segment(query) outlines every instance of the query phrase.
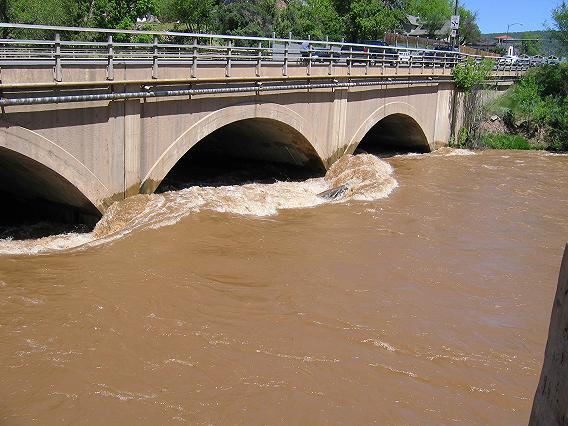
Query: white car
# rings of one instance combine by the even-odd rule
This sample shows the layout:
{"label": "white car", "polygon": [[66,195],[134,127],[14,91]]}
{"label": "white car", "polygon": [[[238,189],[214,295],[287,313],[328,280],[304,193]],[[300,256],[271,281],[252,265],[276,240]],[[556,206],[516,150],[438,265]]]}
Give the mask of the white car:
{"label": "white car", "polygon": [[513,65],[517,64],[518,60],[519,60],[518,56],[514,55],[506,55],[499,59],[499,64],[504,65]]}

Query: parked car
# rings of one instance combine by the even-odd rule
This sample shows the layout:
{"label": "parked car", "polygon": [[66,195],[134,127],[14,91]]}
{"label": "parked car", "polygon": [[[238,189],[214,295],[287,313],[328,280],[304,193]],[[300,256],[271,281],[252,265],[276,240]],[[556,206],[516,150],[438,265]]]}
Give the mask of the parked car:
{"label": "parked car", "polygon": [[514,55],[506,55],[499,59],[499,64],[502,65],[516,65],[518,61],[518,56]]}
{"label": "parked car", "polygon": [[554,56],[548,56],[550,57],[546,58],[546,63],[552,65],[561,63],[558,57]]}
{"label": "parked car", "polygon": [[455,51],[452,46],[448,45],[435,45],[434,48],[435,52],[433,53],[434,57],[435,65],[433,66],[446,67],[450,67],[459,61],[459,53]]}
{"label": "parked car", "polygon": [[371,65],[378,63],[386,63],[390,65],[395,65],[395,62],[397,53],[396,49],[389,48],[387,43],[382,40],[364,40],[361,45],[344,45],[341,49],[341,56],[345,58],[348,63],[368,63]]}
{"label": "parked car", "polygon": [[528,55],[524,54],[518,57],[518,64],[524,66],[530,66],[531,57]]}
{"label": "parked car", "polygon": [[426,65],[427,61],[424,51],[420,50],[412,50],[414,51],[410,51],[410,61],[412,65],[412,66],[419,67]]}
{"label": "parked car", "polygon": [[311,57],[311,60],[315,62],[327,62],[331,61],[336,62],[339,60],[339,53],[332,50],[314,46],[309,43],[308,41],[304,41],[301,45],[300,49],[302,61],[306,61],[307,59]]}
{"label": "parked car", "polygon": [[544,60],[544,58],[543,57],[539,55],[534,55],[536,56],[532,56],[530,60],[530,66],[537,66],[542,64]]}

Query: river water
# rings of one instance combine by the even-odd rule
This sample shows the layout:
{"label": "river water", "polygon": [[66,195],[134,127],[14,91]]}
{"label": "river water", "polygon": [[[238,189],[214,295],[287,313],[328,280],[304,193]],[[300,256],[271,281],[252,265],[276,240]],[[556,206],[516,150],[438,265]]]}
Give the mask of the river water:
{"label": "river water", "polygon": [[[344,158],[323,177],[297,182],[217,187],[194,187],[161,194],[137,196],[115,205],[91,233],[58,235],[35,240],[0,240],[0,421],[1,425],[40,424],[405,424],[526,424],[542,363],[550,313],[563,248],[568,238],[568,156],[535,152],[493,151],[475,152],[446,149],[431,154],[395,156],[384,160],[365,154]],[[346,182],[351,188],[341,200],[324,201],[315,194]]]}

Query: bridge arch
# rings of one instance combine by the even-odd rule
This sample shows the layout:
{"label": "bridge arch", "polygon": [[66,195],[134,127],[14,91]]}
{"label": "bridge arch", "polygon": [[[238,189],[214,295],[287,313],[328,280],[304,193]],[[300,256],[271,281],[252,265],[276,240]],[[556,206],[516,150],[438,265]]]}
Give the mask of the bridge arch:
{"label": "bridge arch", "polygon": [[13,195],[18,199],[31,201],[42,206],[42,212],[63,221],[93,222],[99,219],[106,207],[104,202],[109,190],[89,169],[70,153],[52,141],[31,130],[2,121],[0,125],[0,192]]}
{"label": "bridge arch", "polygon": [[[245,103],[233,105],[214,111],[194,123],[169,145],[142,180],[140,188],[140,193],[150,193],[156,190],[164,178],[180,160],[187,153],[201,141],[208,137],[216,136],[224,140],[223,135],[236,139],[246,138],[261,141],[249,149],[246,145],[240,144],[239,149],[243,150],[242,155],[259,160],[292,164],[298,166],[307,166],[318,169],[325,170],[322,156],[317,147],[312,144],[306,134],[307,124],[303,117],[286,106],[272,103],[268,104]],[[222,141],[223,147],[230,150],[231,141]]]}
{"label": "bridge arch", "polygon": [[424,123],[419,119],[419,115],[415,107],[405,102],[392,102],[381,106],[374,111],[367,118],[359,127],[349,142],[345,153],[352,154],[357,148],[372,147],[376,149],[391,149],[395,150],[399,149],[410,150],[421,152],[430,152],[433,148],[432,144],[425,132],[426,127]]}

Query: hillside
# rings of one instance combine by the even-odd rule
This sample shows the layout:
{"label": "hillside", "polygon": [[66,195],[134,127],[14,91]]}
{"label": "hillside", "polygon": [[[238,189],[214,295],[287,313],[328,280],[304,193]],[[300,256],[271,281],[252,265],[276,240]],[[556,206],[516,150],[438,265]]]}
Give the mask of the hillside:
{"label": "hillside", "polygon": [[[526,42],[532,44],[539,54],[547,56],[551,55],[564,56],[567,52],[563,52],[561,46],[553,36],[554,31],[548,30],[542,30],[538,31],[509,32],[510,36],[517,39],[538,39],[538,42]],[[499,33],[492,33],[482,34],[482,38],[489,39],[493,39],[495,36],[504,35],[504,31]]]}

